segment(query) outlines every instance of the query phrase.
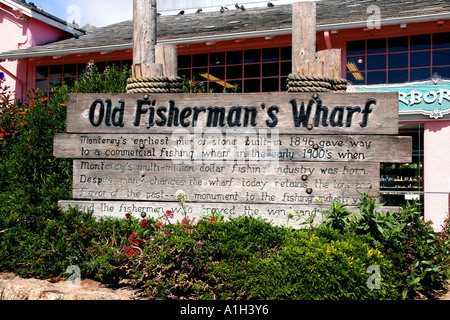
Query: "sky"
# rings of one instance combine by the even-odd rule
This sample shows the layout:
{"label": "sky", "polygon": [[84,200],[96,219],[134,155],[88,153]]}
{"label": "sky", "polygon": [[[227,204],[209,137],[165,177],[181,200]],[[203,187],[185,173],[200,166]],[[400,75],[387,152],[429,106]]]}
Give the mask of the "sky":
{"label": "sky", "polygon": [[[36,6],[40,7],[45,11],[71,23],[75,20],[81,28],[88,23],[94,26],[100,27],[131,19],[133,18],[133,0],[29,0],[26,2],[33,2]],[[230,10],[234,10],[234,3],[244,4],[248,8],[258,6],[265,6],[268,1],[254,0],[158,0],[158,12],[165,14],[177,14],[181,9],[188,13],[195,12],[198,8],[202,8],[204,12],[217,10],[222,6],[227,6]],[[281,4],[291,3],[299,0],[269,0],[276,5]]]}

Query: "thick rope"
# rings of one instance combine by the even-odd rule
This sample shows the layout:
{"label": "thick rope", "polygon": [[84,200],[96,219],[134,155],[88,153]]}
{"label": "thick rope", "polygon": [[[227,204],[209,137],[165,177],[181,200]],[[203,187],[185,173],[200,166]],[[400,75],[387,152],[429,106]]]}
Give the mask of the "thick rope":
{"label": "thick rope", "polygon": [[301,75],[289,74],[287,81],[287,88],[288,92],[345,92],[347,89],[347,79],[341,79],[321,76]]}
{"label": "thick rope", "polygon": [[127,79],[127,93],[182,93],[183,82],[181,77],[170,78],[166,77],[137,77]]}

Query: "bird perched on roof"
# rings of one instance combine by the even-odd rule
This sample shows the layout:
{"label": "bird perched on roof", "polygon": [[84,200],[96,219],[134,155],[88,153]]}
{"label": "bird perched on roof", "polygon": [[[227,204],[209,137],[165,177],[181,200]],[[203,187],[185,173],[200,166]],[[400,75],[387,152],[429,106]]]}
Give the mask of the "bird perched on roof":
{"label": "bird perched on roof", "polygon": [[275,5],[273,3],[269,2],[268,1],[267,5],[269,8],[273,8]]}
{"label": "bird perched on roof", "polygon": [[240,9],[240,10],[245,11],[246,9],[243,4],[242,6],[241,4]]}
{"label": "bird perched on roof", "polygon": [[186,12],[183,10],[182,10],[178,13],[178,15],[182,15]]}
{"label": "bird perched on roof", "polygon": [[219,9],[220,13],[224,13],[225,11],[224,7],[222,5],[220,11]]}
{"label": "bird perched on roof", "polygon": [[202,8],[199,8],[196,12],[197,14],[202,13]]}
{"label": "bird perched on roof", "polygon": [[238,11],[240,8],[240,7],[237,2],[235,5],[235,7]]}

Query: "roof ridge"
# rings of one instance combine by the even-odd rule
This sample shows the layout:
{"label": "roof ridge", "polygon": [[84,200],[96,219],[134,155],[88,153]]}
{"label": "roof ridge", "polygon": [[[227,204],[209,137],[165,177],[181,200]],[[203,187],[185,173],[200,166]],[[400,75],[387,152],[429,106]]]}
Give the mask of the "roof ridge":
{"label": "roof ridge", "polygon": [[36,6],[34,2],[28,2],[25,0],[9,0],[28,9],[44,16],[52,20],[65,26],[83,33],[85,33],[85,30],[58,17],[46,11],[41,7],[40,6]]}

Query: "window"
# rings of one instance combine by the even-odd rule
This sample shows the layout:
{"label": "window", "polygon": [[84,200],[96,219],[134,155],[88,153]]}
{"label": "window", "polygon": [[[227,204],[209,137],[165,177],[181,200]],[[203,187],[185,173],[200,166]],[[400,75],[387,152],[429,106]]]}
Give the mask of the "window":
{"label": "window", "polygon": [[433,73],[437,73],[443,77],[450,77],[450,32],[442,33],[417,35],[352,41],[347,41],[347,59],[346,63],[347,71],[347,79],[354,84],[372,84],[395,83],[423,80],[430,78]]}
{"label": "window", "polygon": [[380,192],[382,200],[388,206],[400,206],[406,203],[407,200],[418,199],[423,203],[424,181],[423,179],[424,175],[423,158],[424,154],[424,137],[423,139],[424,129],[423,124],[406,124],[399,126],[399,135],[404,136],[412,136],[413,142],[412,162],[403,164],[399,163],[382,163],[380,175]]}
{"label": "window", "polygon": [[207,90],[213,89],[216,92],[224,92],[225,87],[229,92],[237,85],[237,92],[273,92],[286,91],[286,82],[287,76],[291,73],[292,47],[280,47],[257,49],[232,51],[213,53],[207,53],[188,55],[182,55],[178,57],[178,72],[179,76],[185,76],[196,81],[205,83]]}
{"label": "window", "polygon": [[[64,84],[71,84],[83,74],[86,68],[87,63],[79,63],[77,64],[63,64],[57,65],[37,66],[35,76],[35,87],[41,89],[47,96],[51,88],[63,85]],[[132,60],[119,60],[117,61],[111,61],[95,62],[95,63],[99,70],[99,72],[103,72],[107,66],[111,66],[115,65],[121,69],[126,65],[131,68]]]}

